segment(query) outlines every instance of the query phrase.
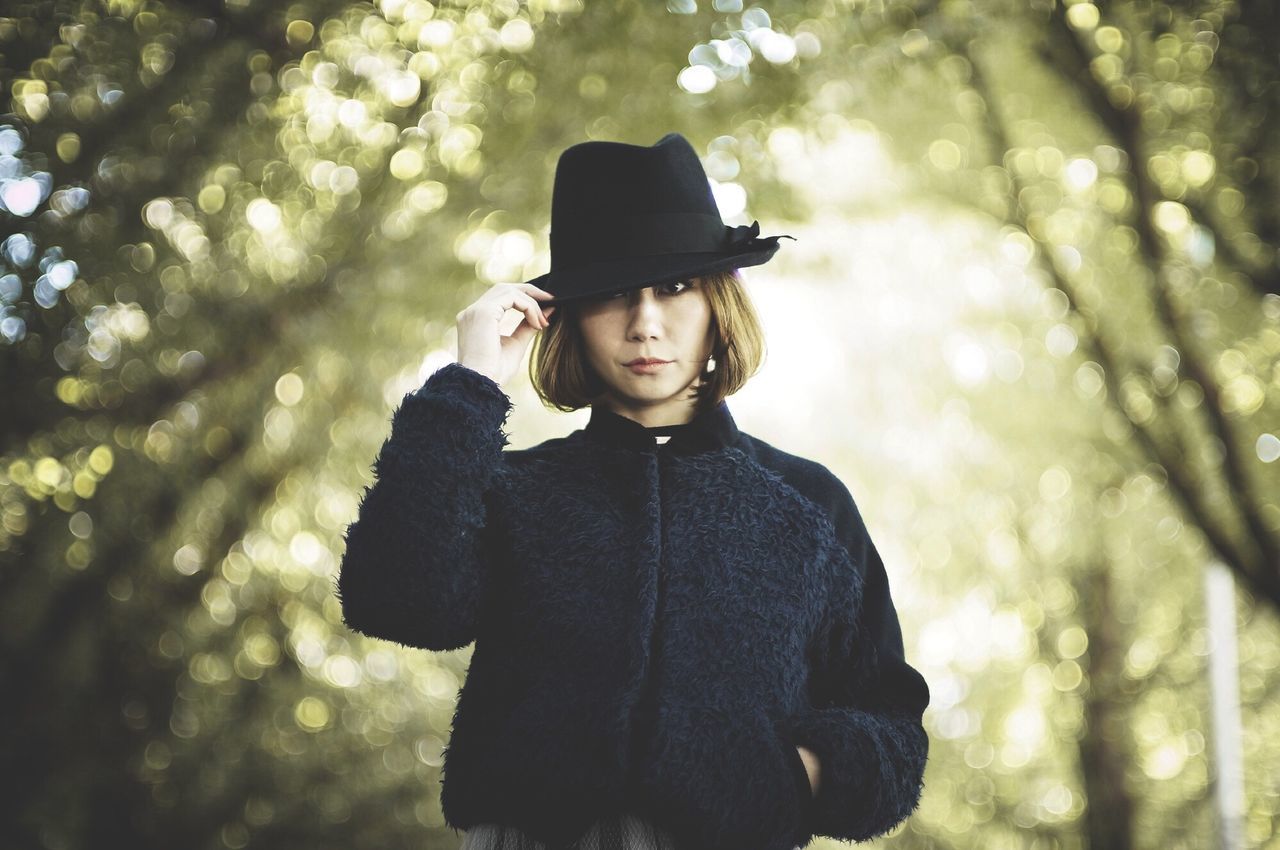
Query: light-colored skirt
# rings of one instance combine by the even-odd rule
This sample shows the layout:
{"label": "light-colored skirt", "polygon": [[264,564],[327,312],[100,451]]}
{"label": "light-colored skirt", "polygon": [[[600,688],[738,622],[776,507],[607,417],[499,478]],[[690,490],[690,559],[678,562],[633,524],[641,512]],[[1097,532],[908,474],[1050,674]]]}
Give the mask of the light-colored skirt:
{"label": "light-colored skirt", "polygon": [[[678,846],[669,834],[646,819],[630,813],[601,819],[594,823],[573,846],[575,850],[678,850]],[[465,832],[460,850],[547,850],[546,844],[527,835],[515,827],[492,824],[480,824]]]}

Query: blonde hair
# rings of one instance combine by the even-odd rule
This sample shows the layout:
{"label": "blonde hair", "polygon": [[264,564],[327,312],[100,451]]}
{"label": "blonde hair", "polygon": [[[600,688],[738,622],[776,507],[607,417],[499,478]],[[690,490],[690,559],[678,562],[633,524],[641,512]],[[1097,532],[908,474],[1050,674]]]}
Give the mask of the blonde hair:
{"label": "blonde hair", "polygon": [[[740,389],[759,369],[765,357],[765,342],[762,326],[736,268],[697,277],[709,302],[714,336],[712,351],[716,366],[712,373],[702,372],[702,380],[692,386],[698,409],[714,406]],[[608,389],[587,361],[584,341],[577,319],[581,302],[565,302],[552,313],[549,326],[536,336],[529,364],[530,380],[536,392],[546,406],[565,412],[581,409],[597,401]]]}

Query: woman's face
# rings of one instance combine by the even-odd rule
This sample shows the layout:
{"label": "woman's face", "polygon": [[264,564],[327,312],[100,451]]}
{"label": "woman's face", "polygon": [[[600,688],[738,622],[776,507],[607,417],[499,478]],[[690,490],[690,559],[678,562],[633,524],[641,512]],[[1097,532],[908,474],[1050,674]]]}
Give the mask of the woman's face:
{"label": "woman's face", "polygon": [[[692,278],[624,292],[583,303],[579,309],[579,322],[588,361],[610,389],[604,400],[613,409],[647,425],[687,422],[693,407],[687,393],[705,367],[714,342],[710,304],[700,278]],[[637,358],[656,358],[669,362],[646,370],[635,370],[626,364]]]}

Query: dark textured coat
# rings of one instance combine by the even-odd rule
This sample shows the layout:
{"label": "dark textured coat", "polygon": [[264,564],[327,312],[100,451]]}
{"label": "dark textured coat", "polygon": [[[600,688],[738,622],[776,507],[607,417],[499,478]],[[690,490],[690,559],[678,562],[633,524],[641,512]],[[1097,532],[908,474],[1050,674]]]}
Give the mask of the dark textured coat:
{"label": "dark textured coat", "polygon": [[[706,411],[664,445],[634,421],[596,405],[585,428],[523,450],[509,450],[503,428],[512,403],[496,382],[456,362],[439,369],[396,410],[357,517],[349,528],[336,591],[350,629],[418,649],[449,650],[476,643],[445,754],[441,806],[448,825],[461,830],[486,821],[514,825],[550,844],[569,842],[603,814],[628,810],[649,817],[691,850],[791,850],[816,835],[862,841],[890,831],[918,806],[929,746],[921,717],[931,698],[924,678],[908,664],[883,565],[848,489],[822,464],[792,455],[738,430],[725,402]],[[796,745],[812,748],[822,764],[819,794],[813,795]]]}

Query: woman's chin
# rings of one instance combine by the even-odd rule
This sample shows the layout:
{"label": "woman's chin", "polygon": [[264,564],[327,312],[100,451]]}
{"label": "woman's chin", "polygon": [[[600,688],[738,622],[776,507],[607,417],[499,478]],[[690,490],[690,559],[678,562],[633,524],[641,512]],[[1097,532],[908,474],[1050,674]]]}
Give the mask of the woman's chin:
{"label": "woman's chin", "polygon": [[632,373],[623,378],[624,384],[630,392],[642,394],[646,397],[653,398],[665,397],[677,392],[688,384],[671,376],[647,374],[638,374]]}
{"label": "woman's chin", "polygon": [[622,378],[621,382],[615,391],[620,396],[646,402],[657,402],[672,398],[684,392],[688,386],[687,382],[683,383],[668,376],[645,375],[632,373]]}

